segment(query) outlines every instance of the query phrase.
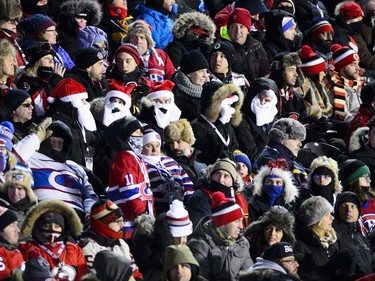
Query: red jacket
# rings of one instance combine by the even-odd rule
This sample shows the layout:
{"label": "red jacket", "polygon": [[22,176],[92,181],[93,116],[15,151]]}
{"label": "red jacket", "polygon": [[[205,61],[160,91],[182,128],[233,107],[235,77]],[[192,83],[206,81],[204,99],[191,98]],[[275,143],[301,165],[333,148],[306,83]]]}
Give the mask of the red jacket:
{"label": "red jacket", "polygon": [[3,280],[11,277],[14,270],[20,267],[24,264],[24,259],[21,253],[18,249],[8,249],[4,248],[0,243],[0,280]]}
{"label": "red jacket", "polygon": [[6,32],[4,30],[0,29],[0,39],[6,39],[15,47],[16,51],[16,57],[17,63],[19,67],[24,66],[28,63],[27,62],[24,54],[22,50],[18,44],[16,40],[17,34],[10,35]]}
{"label": "red jacket", "polygon": [[[147,51],[145,55],[141,56],[142,60],[141,65],[144,69],[148,78],[153,82],[162,81],[170,79],[175,72],[175,68],[172,62],[167,53],[160,49],[153,48]],[[147,60],[146,60],[148,52],[150,53]]]}

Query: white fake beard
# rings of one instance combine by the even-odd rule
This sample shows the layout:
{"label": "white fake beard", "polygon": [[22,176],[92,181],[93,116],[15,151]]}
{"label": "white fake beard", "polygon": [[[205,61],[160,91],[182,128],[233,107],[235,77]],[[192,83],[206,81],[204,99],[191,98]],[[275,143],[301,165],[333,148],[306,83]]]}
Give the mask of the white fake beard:
{"label": "white fake beard", "polygon": [[[110,104],[106,104],[104,108],[103,121],[102,120],[103,125],[108,126],[113,122],[123,117],[131,115],[129,108],[128,108],[124,105],[117,103],[108,103]],[[114,112],[113,112],[114,109],[118,109],[120,111]]]}
{"label": "white fake beard", "polygon": [[155,156],[150,156],[142,154],[141,157],[148,163],[155,165],[159,162],[160,162],[161,158],[161,155]]}
{"label": "white fake beard", "polygon": [[[235,101],[231,98],[226,98],[221,102],[220,109],[220,117],[219,119],[223,125],[229,123],[232,117],[235,112],[235,108],[234,108],[231,106],[234,102]],[[238,101],[238,96],[237,99]]]}
{"label": "white fake beard", "polygon": [[274,118],[278,111],[276,107],[277,99],[275,94],[274,94],[273,98],[269,103],[268,101],[265,105],[261,105],[258,96],[254,97],[251,103],[251,109],[254,113],[256,117],[256,125],[258,126],[262,126],[271,122],[275,119]]}
{"label": "white fake beard", "polygon": [[89,131],[96,131],[96,125],[95,120],[90,110],[90,104],[88,103],[84,105],[79,106],[81,107],[76,107],[78,110],[78,119],[79,123]]}
{"label": "white fake beard", "polygon": [[[170,124],[170,122],[179,120],[181,115],[181,111],[174,103],[168,104],[166,104],[156,103],[154,107],[155,116],[155,120],[156,120],[158,126],[163,129],[168,125]],[[165,112],[161,111],[161,109],[163,109],[167,111]]]}

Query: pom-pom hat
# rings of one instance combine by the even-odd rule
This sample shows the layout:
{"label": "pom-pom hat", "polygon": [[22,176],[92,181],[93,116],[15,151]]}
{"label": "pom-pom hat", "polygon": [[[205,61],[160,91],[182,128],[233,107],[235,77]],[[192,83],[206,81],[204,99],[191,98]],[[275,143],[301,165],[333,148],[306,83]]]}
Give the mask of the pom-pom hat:
{"label": "pom-pom hat", "polygon": [[175,84],[171,81],[170,80],[166,80],[162,82],[156,82],[151,86],[149,90],[149,94],[147,96],[148,99],[152,100],[163,97],[166,98],[172,98],[170,99],[174,100],[174,95],[172,91],[172,87],[173,88]]}
{"label": "pom-pom hat", "polygon": [[353,50],[347,46],[342,46],[338,44],[333,44],[335,45],[332,45],[331,49],[333,53],[332,55],[335,69],[338,72],[345,67],[356,61],[359,62],[360,60],[359,55]]}
{"label": "pom-pom hat", "polygon": [[324,197],[320,196],[314,196],[305,200],[300,207],[298,211],[297,217],[306,225],[309,226],[319,223],[324,216],[333,212],[333,208],[331,204]]}
{"label": "pom-pom hat", "polygon": [[247,166],[249,173],[252,171],[252,165],[250,160],[247,155],[243,153],[239,150],[235,150],[233,154],[236,163],[242,162],[243,163]]}
{"label": "pom-pom hat", "polygon": [[166,219],[169,226],[170,231],[173,237],[178,237],[189,236],[193,231],[193,225],[190,219],[189,220],[189,215],[188,213],[184,207],[182,202],[176,199],[170,205],[170,209],[166,214]]}
{"label": "pom-pom hat", "polygon": [[[87,99],[88,98],[88,94],[85,88],[81,84],[72,86],[64,84],[68,87],[66,91],[61,91],[58,86],[57,86],[51,94],[47,99],[48,103],[53,103],[58,99],[66,103],[70,102],[73,103],[78,102],[83,99]],[[58,84],[58,85],[62,85],[60,84],[62,83]]]}
{"label": "pom-pom hat", "polygon": [[306,45],[303,45],[299,51],[299,55],[301,59],[302,64],[300,65],[301,69],[305,75],[310,76],[314,75],[326,70],[327,66],[326,62],[323,58],[322,56],[312,50],[310,46]]}
{"label": "pom-pom hat", "polygon": [[242,208],[237,204],[230,198],[225,197],[224,193],[220,192],[215,192],[211,198],[212,202],[211,208],[212,214],[212,223],[215,227],[219,227],[230,223],[239,219],[243,218],[244,214]]}
{"label": "pom-pom hat", "polygon": [[28,68],[32,66],[34,66],[37,61],[45,56],[50,55],[54,57],[56,56],[56,53],[53,48],[51,44],[47,42],[38,42],[28,47],[26,51],[26,56],[29,62],[26,67]]}
{"label": "pom-pom hat", "polygon": [[320,34],[326,32],[331,32],[333,33],[334,31],[332,26],[328,21],[321,17],[316,17],[311,20],[307,33],[308,32],[309,38],[314,38],[318,36]]}
{"label": "pom-pom hat", "polygon": [[227,25],[228,29],[232,24],[236,23],[244,25],[248,30],[249,31],[250,31],[251,23],[251,17],[250,13],[247,9],[241,8],[235,8],[229,16],[228,18]]}

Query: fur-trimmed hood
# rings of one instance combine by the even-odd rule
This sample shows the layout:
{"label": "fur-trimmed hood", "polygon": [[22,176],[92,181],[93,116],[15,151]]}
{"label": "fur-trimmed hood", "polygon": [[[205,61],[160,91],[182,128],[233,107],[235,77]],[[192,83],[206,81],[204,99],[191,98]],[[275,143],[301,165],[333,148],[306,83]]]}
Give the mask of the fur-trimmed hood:
{"label": "fur-trimmed hood", "polygon": [[60,13],[59,17],[61,21],[67,22],[74,21],[74,16],[79,13],[85,12],[89,12],[89,16],[87,22],[87,26],[96,26],[100,23],[102,16],[102,10],[100,5],[98,1],[92,0],[70,0],[64,1],[60,8]]}
{"label": "fur-trimmed hood", "polygon": [[216,27],[214,23],[210,17],[205,14],[198,12],[188,12],[190,13],[185,13],[178,17],[178,18],[175,22],[173,27],[172,32],[175,38],[179,39],[184,37],[187,30],[193,26],[197,26],[201,29],[209,32],[209,36],[207,40],[209,43],[213,43],[215,38]]}
{"label": "fur-trimmed hood", "polygon": [[22,15],[22,11],[18,1],[10,0],[0,0],[0,18],[8,18],[12,20],[13,19],[19,19]]}
{"label": "fur-trimmed hood", "polygon": [[[284,188],[283,197],[286,204],[288,204],[296,200],[298,196],[299,193],[297,188],[294,184],[292,178],[293,180],[293,175],[288,171],[283,170],[279,168],[272,168],[272,174],[278,176],[283,179],[284,183]],[[265,166],[262,166],[258,174],[255,176],[254,181],[254,186],[253,191],[254,195],[258,195],[260,196],[262,195],[263,183],[264,177],[269,174],[270,174],[270,167],[267,165],[263,165]]]}
{"label": "fur-trimmed hood", "polygon": [[201,110],[202,114],[210,120],[214,122],[220,117],[220,109],[222,101],[230,94],[237,95],[239,99],[232,106],[235,110],[230,122],[233,126],[237,126],[241,123],[242,119],[242,114],[240,110],[242,106],[244,98],[244,94],[239,87],[233,84],[223,84],[216,82],[210,82],[209,85],[204,85],[203,88],[201,102]]}
{"label": "fur-trimmed hood", "polygon": [[7,172],[5,176],[5,181],[0,187],[0,192],[6,194],[9,186],[13,183],[15,183],[19,184],[24,187],[26,192],[26,196],[30,202],[36,202],[37,198],[35,194],[32,189],[32,175],[28,173],[25,171],[12,169]]}
{"label": "fur-trimmed hood", "polygon": [[262,216],[257,221],[253,222],[245,229],[244,234],[246,237],[250,237],[254,239],[264,239],[264,230],[267,226],[272,225],[276,226],[282,230],[283,234],[282,241],[287,242],[293,245],[296,243],[294,232],[295,218],[288,210],[281,206],[274,206]]}
{"label": "fur-trimmed hood", "polygon": [[61,201],[57,200],[48,200],[42,202],[31,209],[27,214],[23,223],[21,227],[21,232],[24,237],[32,237],[32,233],[36,222],[44,213],[49,212],[59,212],[64,218],[68,226],[64,227],[69,229],[70,233],[75,236],[79,235],[82,231],[83,227],[77,214],[74,209],[70,207]]}
{"label": "fur-trimmed hood", "polygon": [[91,105],[90,110],[96,121],[97,122],[101,124],[102,124],[104,112],[104,97],[98,97],[91,101],[90,104]]}
{"label": "fur-trimmed hood", "polygon": [[313,179],[312,175],[315,169],[322,166],[327,168],[333,172],[335,184],[334,187],[336,193],[340,192],[342,191],[342,187],[339,181],[338,172],[338,163],[333,159],[325,156],[321,156],[319,157],[314,159],[310,166],[311,172],[309,177],[309,181],[308,185],[311,186]]}
{"label": "fur-trimmed hood", "polygon": [[350,153],[359,149],[367,143],[367,138],[369,130],[369,127],[361,127],[359,128],[353,132],[350,138],[348,149],[349,154]]}

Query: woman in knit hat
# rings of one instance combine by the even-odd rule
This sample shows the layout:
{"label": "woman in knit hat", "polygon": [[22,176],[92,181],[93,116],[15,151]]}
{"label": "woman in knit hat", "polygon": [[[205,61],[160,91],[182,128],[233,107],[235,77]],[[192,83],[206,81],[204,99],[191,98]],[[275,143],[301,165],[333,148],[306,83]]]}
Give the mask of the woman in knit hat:
{"label": "woman in knit hat", "polygon": [[201,113],[200,109],[201,99],[203,88],[203,84],[208,81],[208,76],[207,72],[208,66],[208,62],[201,52],[196,49],[186,53],[181,57],[180,68],[176,71],[171,79],[176,85],[173,90],[175,96],[176,104],[181,109],[181,118],[185,118],[190,122],[196,118]]}
{"label": "woman in knit hat", "polygon": [[[54,52],[55,50],[54,60],[56,64],[56,69],[54,69],[59,75],[63,76],[64,73],[62,71],[61,66],[67,69],[70,69],[74,67],[74,64],[71,58],[64,48],[58,43],[57,38],[56,23],[52,19],[47,16],[40,14],[36,14],[26,18],[22,19],[19,24],[19,28],[24,32],[26,36],[23,40],[22,47],[25,52],[32,45],[36,43],[42,43],[46,42],[52,45]],[[32,67],[36,59],[32,59],[29,63]]]}
{"label": "woman in knit hat", "polygon": [[251,223],[244,231],[244,236],[249,240],[250,244],[250,253],[253,260],[255,261],[257,257],[261,257],[265,249],[274,244],[282,241],[287,242],[294,246],[295,242],[296,242],[294,234],[294,224],[295,220],[294,215],[289,212],[288,210],[281,206],[274,206],[257,220]]}
{"label": "woman in knit hat", "polygon": [[300,207],[297,214],[296,236],[297,242],[294,248],[294,253],[303,253],[303,258],[298,261],[299,265],[298,273],[302,280],[310,281],[323,280],[330,272],[324,270],[331,258],[338,250],[338,239],[335,231],[332,226],[334,218],[331,214],[334,211],[332,205],[324,198],[320,196],[314,196],[304,201]]}
{"label": "woman in knit hat", "polygon": [[353,192],[358,196],[361,206],[360,220],[362,221],[362,228],[361,230],[364,235],[367,236],[371,230],[373,225],[372,221],[372,217],[375,213],[375,194],[371,186],[371,173],[367,165],[361,161],[354,159],[348,159],[339,165],[340,170],[339,177],[344,191],[349,191]]}

